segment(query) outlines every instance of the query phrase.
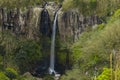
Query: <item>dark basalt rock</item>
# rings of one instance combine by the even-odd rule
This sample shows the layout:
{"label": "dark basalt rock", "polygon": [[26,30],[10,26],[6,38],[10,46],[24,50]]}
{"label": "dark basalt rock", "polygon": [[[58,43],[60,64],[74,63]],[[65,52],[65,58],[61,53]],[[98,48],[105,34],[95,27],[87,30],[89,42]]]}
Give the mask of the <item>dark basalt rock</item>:
{"label": "dark basalt rock", "polygon": [[60,36],[63,41],[67,41],[68,43],[67,39],[71,39],[71,42],[75,42],[80,36],[80,35],[86,28],[87,27],[92,27],[94,25],[102,23],[99,17],[95,15],[89,16],[90,17],[85,17],[76,10],[70,10],[70,11],[58,13],[60,14],[58,20],[58,24],[59,28]]}
{"label": "dark basalt rock", "polygon": [[51,23],[48,11],[45,9],[42,11],[40,17],[41,15],[40,24],[40,32],[43,34],[41,35],[47,36],[51,36],[49,35],[51,31]]}
{"label": "dark basalt rock", "polygon": [[[27,10],[23,11],[19,10],[21,9],[14,9],[9,11],[11,12],[6,12],[8,11],[4,8],[0,10],[0,28],[1,28],[0,30],[4,30],[8,29],[10,30],[18,36],[26,36],[26,38],[38,40],[40,37],[39,35],[49,36],[50,38],[51,32],[54,16],[55,11],[56,13],[57,8],[61,7],[63,5],[58,6],[53,3],[47,3],[49,4],[45,7],[44,8],[36,7],[34,8],[30,7],[25,9]],[[72,10],[64,12],[61,9],[58,13],[58,30],[60,35],[60,39],[64,41],[68,41],[66,40],[71,39],[71,42],[75,42],[80,36],[80,35],[85,29],[87,27],[93,26],[93,25],[102,23],[102,22],[98,16],[94,14],[94,15],[87,17],[85,17],[76,10]]]}

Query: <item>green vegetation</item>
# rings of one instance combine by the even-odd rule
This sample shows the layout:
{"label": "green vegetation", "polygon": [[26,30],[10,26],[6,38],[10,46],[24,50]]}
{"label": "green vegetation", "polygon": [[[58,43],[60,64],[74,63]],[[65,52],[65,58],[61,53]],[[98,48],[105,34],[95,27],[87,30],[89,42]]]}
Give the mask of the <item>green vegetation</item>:
{"label": "green vegetation", "polygon": [[42,55],[40,49],[41,49],[39,45],[37,44],[39,43],[35,43],[37,42],[30,40],[28,40],[20,44],[20,48],[19,46],[17,50],[16,48],[15,54],[16,52],[15,57],[16,64],[20,67],[18,68],[23,72],[30,70],[32,70],[32,65],[35,64],[36,61],[40,61],[42,57]]}
{"label": "green vegetation", "polygon": [[[72,47],[73,55],[72,53],[73,59],[73,69],[68,72],[66,72],[66,74],[62,76],[61,80],[69,80],[73,79],[76,80],[92,80],[92,76],[94,77],[99,76],[94,80],[115,80],[116,77],[115,76],[117,75],[117,80],[119,80],[119,77],[120,75],[118,75],[120,66],[116,68],[117,62],[116,64],[117,59],[115,59],[116,54],[118,56],[119,56],[120,42],[120,33],[119,35],[120,29],[120,18],[118,17],[120,14],[119,9],[118,9],[111,18],[108,22],[107,24],[101,24],[96,28],[91,31],[89,31],[83,32],[80,38]],[[116,72],[115,74],[116,70],[112,70],[111,72],[111,69],[117,69],[117,73]],[[104,68],[103,72],[101,72],[103,68]],[[78,79],[78,76],[80,76],[80,78]],[[70,76],[73,75],[75,76]],[[112,54],[114,55],[111,55]],[[106,67],[108,68],[105,68]]]}
{"label": "green vegetation", "polygon": [[9,80],[9,78],[2,72],[0,72],[0,79],[3,80]]}
{"label": "green vegetation", "polygon": [[58,2],[62,3],[63,0],[0,0],[0,7],[7,8],[8,9],[17,8],[21,8],[33,6],[40,5],[45,3],[45,1],[49,2],[50,1],[54,1],[58,3]]}
{"label": "green vegetation", "polygon": [[[91,29],[87,29],[83,32],[82,32],[78,41],[74,43],[71,42],[71,38],[68,38],[68,42],[64,42],[60,40],[59,35],[57,33],[56,40],[56,63],[58,67],[58,68],[62,68],[63,72],[61,71],[63,74],[65,70],[65,74],[60,77],[60,80],[120,80],[120,4],[120,0],[68,0],[45,0],[48,1],[54,1],[57,3],[61,3],[63,6],[63,11],[67,11],[72,9],[76,9],[81,13],[86,16],[96,15],[100,17],[105,17],[106,22],[103,23],[95,26],[95,28],[91,27]],[[47,63],[44,65],[50,65],[46,62],[49,62],[50,50],[51,39],[47,36],[42,35],[40,36],[40,40],[31,40],[26,38],[20,37],[17,36],[10,31],[8,30],[3,30],[5,31],[0,31],[0,79],[3,80],[37,80],[35,76],[34,78],[29,72],[33,72],[34,74],[34,70],[39,63],[40,66],[45,64],[42,63]],[[32,7],[39,6],[45,3],[44,0],[0,0],[0,8],[5,8],[10,9],[19,8]],[[53,76],[46,74],[43,76],[43,80],[54,80]],[[27,72],[28,72],[27,74],[23,75],[23,74]]]}
{"label": "green vegetation", "polygon": [[54,79],[51,75],[47,75],[42,79],[45,80],[54,80]]}
{"label": "green vegetation", "polygon": [[110,80],[111,78],[111,69],[105,68],[104,68],[102,73],[100,73],[102,74],[98,76],[96,80]]}
{"label": "green vegetation", "polygon": [[17,78],[18,74],[14,69],[10,68],[6,68],[5,73],[6,76],[12,80],[13,79]]}
{"label": "green vegetation", "polygon": [[118,0],[98,0],[100,1],[96,0],[66,0],[63,2],[63,6],[64,10],[68,10],[71,9],[76,8],[83,14],[87,16],[87,15],[98,14],[100,16],[105,16],[109,14],[111,14],[111,12],[113,12],[120,7],[120,5],[119,7],[120,1]]}
{"label": "green vegetation", "polygon": [[[5,80],[9,80],[9,79],[11,80],[21,78],[22,78],[24,77],[20,77],[19,74],[19,73],[23,73],[29,71],[31,71],[33,66],[35,65],[37,61],[41,61],[42,57],[41,50],[40,52],[41,48],[40,46],[36,41],[32,40],[29,40],[21,38],[16,37],[15,35],[8,30],[3,31],[5,32],[0,32],[0,73],[1,71],[0,76],[1,78],[0,79]],[[23,80],[24,79],[20,79],[18,80]]]}

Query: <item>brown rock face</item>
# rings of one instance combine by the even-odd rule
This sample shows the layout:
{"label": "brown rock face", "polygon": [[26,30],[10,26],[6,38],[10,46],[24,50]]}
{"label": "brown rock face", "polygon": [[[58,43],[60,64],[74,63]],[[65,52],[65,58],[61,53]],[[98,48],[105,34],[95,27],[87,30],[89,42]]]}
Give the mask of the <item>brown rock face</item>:
{"label": "brown rock face", "polygon": [[[51,34],[51,30],[54,19],[54,14],[57,9],[58,6],[53,3],[50,4],[49,3],[47,7],[46,5],[46,9],[48,13],[48,14],[45,15],[49,15],[48,18],[41,17],[41,13],[42,13],[44,8],[37,7],[33,8],[28,8],[23,11],[19,9],[15,9],[8,12],[7,11],[5,8],[0,10],[0,30],[2,30],[2,31],[7,29],[12,31],[14,33],[19,37],[21,36],[29,39],[33,39],[38,40],[41,34],[40,35],[41,31],[43,34],[44,32],[50,35]],[[95,15],[88,17],[84,17],[76,10],[72,10],[65,12],[61,10],[59,10],[58,15],[58,30],[60,35],[60,39],[64,41],[69,41],[74,42],[79,38],[80,34],[84,31],[86,27],[94,25],[99,23],[99,20],[97,16]],[[46,24],[46,22],[49,18],[50,19],[47,25],[50,27],[47,27],[43,25],[41,25],[41,20],[42,22],[42,23]],[[42,29],[44,30],[39,30]],[[43,16],[45,16],[44,14]],[[47,20],[44,20],[45,19]],[[46,31],[48,32],[45,32]]]}
{"label": "brown rock face", "polygon": [[40,20],[39,22],[41,12],[42,10],[42,8],[37,8],[38,7],[34,8],[30,8],[26,9],[23,11],[19,10],[21,9],[16,9],[10,10],[8,13],[6,9],[1,9],[0,13],[0,17],[1,25],[0,27],[2,31],[6,30],[10,30],[18,36],[23,36],[30,39],[37,39],[38,37],[39,30],[39,26]]}
{"label": "brown rock face", "polygon": [[70,40],[75,41],[77,38],[78,40],[78,38],[80,34],[83,30],[82,31],[83,28],[82,23],[83,25],[82,21],[83,23],[83,17],[78,14],[77,12],[73,11],[69,11],[61,14],[60,15],[58,19],[58,23],[61,40],[62,38],[65,42],[67,39],[72,39]]}
{"label": "brown rock face", "polygon": [[85,29],[87,27],[94,26],[92,25],[99,24],[100,23],[99,18],[95,15],[87,17],[85,17],[78,12],[79,11],[73,10],[69,10],[71,11],[63,12],[59,12],[58,23],[59,30],[61,39],[64,41],[68,41],[72,40],[72,42],[75,42],[80,36],[80,35]]}

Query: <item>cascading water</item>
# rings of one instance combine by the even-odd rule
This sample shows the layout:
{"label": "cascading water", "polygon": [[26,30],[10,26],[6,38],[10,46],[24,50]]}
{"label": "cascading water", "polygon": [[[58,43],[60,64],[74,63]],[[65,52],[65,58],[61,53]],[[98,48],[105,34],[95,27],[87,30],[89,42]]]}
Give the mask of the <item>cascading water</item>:
{"label": "cascading water", "polygon": [[52,35],[51,46],[51,50],[50,61],[49,74],[54,74],[52,73],[56,74],[55,70],[54,70],[55,56],[55,40],[56,32],[56,28],[57,16],[58,16],[56,11],[55,16],[55,17],[53,25]]}

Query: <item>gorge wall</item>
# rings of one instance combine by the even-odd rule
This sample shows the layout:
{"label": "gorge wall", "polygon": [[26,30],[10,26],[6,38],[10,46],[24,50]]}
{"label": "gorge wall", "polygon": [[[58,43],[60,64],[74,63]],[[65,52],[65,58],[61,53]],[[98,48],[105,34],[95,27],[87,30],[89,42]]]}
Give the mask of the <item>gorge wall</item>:
{"label": "gorge wall", "polygon": [[[39,7],[33,7],[25,8],[24,10],[20,9],[13,9],[9,11],[6,11],[8,10],[4,8],[0,9],[0,30],[3,31],[8,29],[9,30],[10,30],[16,35],[20,37],[25,37],[25,38],[38,40],[43,33],[46,32],[47,34],[51,34],[52,24],[53,24],[54,14],[56,10],[58,7],[59,6],[54,3],[49,3],[46,7],[47,14],[44,14],[43,15],[44,9],[45,8]],[[62,8],[58,13],[58,31],[60,35],[60,39],[64,41],[68,41],[66,40],[71,39],[72,41],[73,42],[77,40],[82,32],[84,31],[86,27],[91,27],[89,26],[94,25],[100,23],[101,23],[100,19],[95,15],[87,17],[85,17],[76,10],[62,11]],[[48,26],[42,25],[42,23],[46,23],[46,19],[47,20]],[[43,18],[47,16],[45,15],[48,15],[49,18]]]}
{"label": "gorge wall", "polygon": [[[39,72],[45,72],[47,71],[49,67],[50,55],[50,51],[51,39],[53,23],[55,15],[56,9],[57,11],[59,7],[60,6],[54,3],[48,3],[46,7],[42,7],[38,6],[34,7],[29,7],[21,9],[17,9],[17,8],[9,10],[5,8],[1,8],[0,11],[0,31],[4,32],[4,31],[8,30],[12,32],[15,36],[21,38],[19,39],[24,39],[34,40],[40,45],[41,49],[40,49],[42,56],[42,57],[41,61],[36,62],[32,67],[33,68],[31,72],[33,75],[42,74]],[[66,42],[68,43],[72,43],[78,40],[82,32],[86,30],[86,28],[92,28],[92,24],[93,25],[101,23],[100,18],[95,15],[90,16],[86,17],[79,13],[79,11],[75,9],[74,10],[64,11],[63,12],[62,7],[58,12],[57,24],[56,39],[55,44],[56,42],[55,51],[55,56],[56,54],[55,61],[55,70],[61,73],[64,73],[65,69],[66,68],[70,68],[70,64],[69,57],[70,53],[71,53],[68,48],[66,48]],[[59,57],[63,56],[64,54],[64,58],[65,58],[63,62],[59,62],[61,58]],[[65,47],[62,51],[61,48],[61,47]],[[63,63],[64,61],[64,65]]]}

